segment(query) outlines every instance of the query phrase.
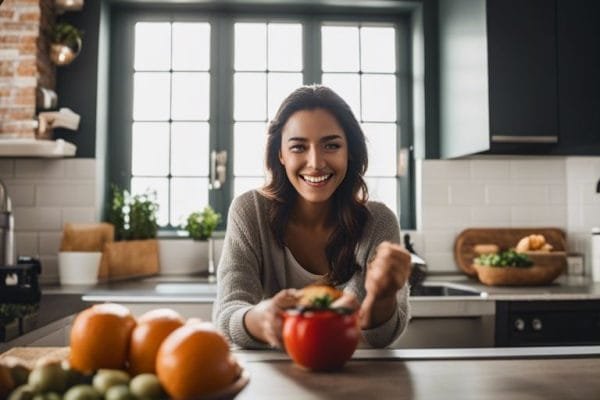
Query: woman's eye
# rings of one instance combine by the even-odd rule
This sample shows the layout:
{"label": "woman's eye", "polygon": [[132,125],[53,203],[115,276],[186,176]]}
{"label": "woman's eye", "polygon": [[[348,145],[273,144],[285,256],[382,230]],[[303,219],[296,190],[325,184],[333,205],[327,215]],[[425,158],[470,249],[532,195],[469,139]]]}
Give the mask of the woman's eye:
{"label": "woman's eye", "polygon": [[293,152],[300,152],[304,150],[304,146],[302,145],[294,145],[290,147],[290,150]]}
{"label": "woman's eye", "polygon": [[341,145],[337,143],[329,143],[325,145],[325,148],[329,150],[335,150],[341,148]]}

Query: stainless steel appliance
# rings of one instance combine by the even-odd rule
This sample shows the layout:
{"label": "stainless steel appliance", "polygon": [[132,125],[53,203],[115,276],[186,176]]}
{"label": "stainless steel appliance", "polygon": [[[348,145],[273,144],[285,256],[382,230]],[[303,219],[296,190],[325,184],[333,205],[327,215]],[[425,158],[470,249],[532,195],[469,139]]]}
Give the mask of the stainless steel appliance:
{"label": "stainless steel appliance", "polygon": [[10,197],[8,195],[6,187],[2,181],[0,181],[0,265],[15,265],[14,226],[14,218],[12,213],[12,209]]}

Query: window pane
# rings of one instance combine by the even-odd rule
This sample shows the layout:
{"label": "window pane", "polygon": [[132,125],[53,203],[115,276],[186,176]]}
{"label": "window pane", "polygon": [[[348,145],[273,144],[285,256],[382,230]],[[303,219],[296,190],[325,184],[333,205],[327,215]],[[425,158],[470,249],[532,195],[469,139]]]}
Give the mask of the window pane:
{"label": "window pane", "polygon": [[134,85],[133,116],[134,120],[168,120],[170,112],[170,73],[134,73]]}
{"label": "window pane", "polygon": [[362,76],[362,107],[363,113],[361,118],[365,121],[396,121],[396,78],[392,75],[376,75],[366,74]]}
{"label": "window pane", "polygon": [[135,47],[134,66],[135,70],[155,70],[165,71],[170,69],[171,61],[171,28],[170,23],[166,22],[159,23],[139,22],[135,24]]}
{"label": "window pane", "polygon": [[358,74],[323,74],[322,79],[323,84],[331,88],[349,104],[357,119],[360,119],[360,83]]}
{"label": "window pane", "polygon": [[173,207],[171,217],[171,224],[175,226],[182,224],[190,213],[194,211],[201,211],[208,203],[208,178],[172,178],[172,195]]}
{"label": "window pane", "polygon": [[171,171],[172,175],[185,175],[208,176],[209,154],[209,125],[206,123],[173,123],[171,130],[172,137],[171,150]]}
{"label": "window pane", "polygon": [[396,68],[395,55],[396,57],[395,44],[395,29],[390,27],[363,27],[360,32],[361,42],[361,70],[364,72],[395,72]]}
{"label": "window pane", "polygon": [[322,36],[322,65],[323,71],[356,72],[359,70],[359,42],[358,27],[328,26],[323,26],[321,30]]}
{"label": "window pane", "polygon": [[302,71],[302,24],[268,24],[268,66],[269,70],[278,71]]}
{"label": "window pane", "polygon": [[209,98],[210,94],[209,77],[209,73],[172,73],[173,84],[172,109],[172,118],[178,120],[207,120],[209,116]]}
{"label": "window pane", "polygon": [[396,153],[396,124],[361,124],[367,138],[367,143],[369,159],[369,164],[367,172],[367,176],[395,176],[397,168]]}
{"label": "window pane", "polygon": [[200,70],[207,71],[210,67],[210,24],[206,23],[173,23],[173,70]]}
{"label": "window pane", "polygon": [[159,208],[158,209],[157,221],[160,226],[164,226],[168,224],[169,207],[168,204],[168,178],[139,178],[135,177],[131,179],[131,194],[143,194],[149,191],[152,192],[156,192],[157,197],[156,198]]}
{"label": "window pane", "polygon": [[266,123],[234,123],[234,175],[251,176],[264,175],[264,151],[266,143]]}
{"label": "window pane", "polygon": [[234,120],[243,120],[266,121],[266,73],[234,73]]}
{"label": "window pane", "polygon": [[398,210],[397,199],[397,180],[394,178],[365,178],[369,191],[369,199],[381,202],[385,204],[398,216],[397,208]]}
{"label": "window pane", "polygon": [[266,50],[267,46],[266,33],[266,24],[262,23],[235,23],[235,49],[234,60],[235,70],[254,71],[266,71],[266,66],[267,54]]}
{"label": "window pane", "polygon": [[302,85],[302,73],[268,73],[268,104],[269,112],[268,116],[271,120],[277,111],[283,100],[294,90]]}
{"label": "window pane", "polygon": [[168,164],[169,158],[168,154],[169,138],[169,127],[168,123],[134,123],[132,127],[132,175],[162,175],[166,176],[168,173]]}
{"label": "window pane", "polygon": [[250,190],[261,188],[265,182],[265,177],[247,177],[241,178],[237,177],[239,178],[234,178],[234,197],[238,196]]}

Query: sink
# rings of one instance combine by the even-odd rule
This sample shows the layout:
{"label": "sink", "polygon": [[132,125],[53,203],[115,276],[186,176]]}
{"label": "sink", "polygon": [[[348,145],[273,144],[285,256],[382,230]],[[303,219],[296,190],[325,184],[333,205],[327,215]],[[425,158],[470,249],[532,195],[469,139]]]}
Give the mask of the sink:
{"label": "sink", "polygon": [[416,286],[412,286],[410,292],[410,297],[440,297],[463,296],[483,296],[484,294],[478,290],[467,287],[449,283],[428,283],[426,282],[422,285]]}
{"label": "sink", "polygon": [[183,294],[206,295],[216,295],[217,288],[215,284],[199,283],[160,283],[155,286],[155,291],[160,294]]}

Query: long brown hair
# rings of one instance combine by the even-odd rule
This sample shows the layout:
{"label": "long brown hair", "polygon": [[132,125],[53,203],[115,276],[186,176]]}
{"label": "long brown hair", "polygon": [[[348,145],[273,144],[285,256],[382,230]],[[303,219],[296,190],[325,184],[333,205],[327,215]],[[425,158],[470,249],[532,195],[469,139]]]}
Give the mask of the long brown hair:
{"label": "long brown hair", "polygon": [[281,150],[282,130],[288,120],[295,112],[303,110],[324,109],[334,116],[344,131],[348,144],[348,166],[345,178],[333,194],[331,219],[335,228],[326,245],[326,256],[331,268],[325,279],[333,285],[347,282],[360,267],[356,262],[355,252],[369,214],[365,205],[368,198],[368,191],[363,176],[367,168],[368,160],[365,136],[359,124],[347,103],[330,88],[319,85],[299,87],[284,100],[269,126],[266,150],[266,166],[269,176],[268,182],[262,189],[262,194],[270,200],[269,219],[270,227],[279,245],[283,248],[285,228],[298,195],[287,177],[285,169],[280,162],[279,155]]}

